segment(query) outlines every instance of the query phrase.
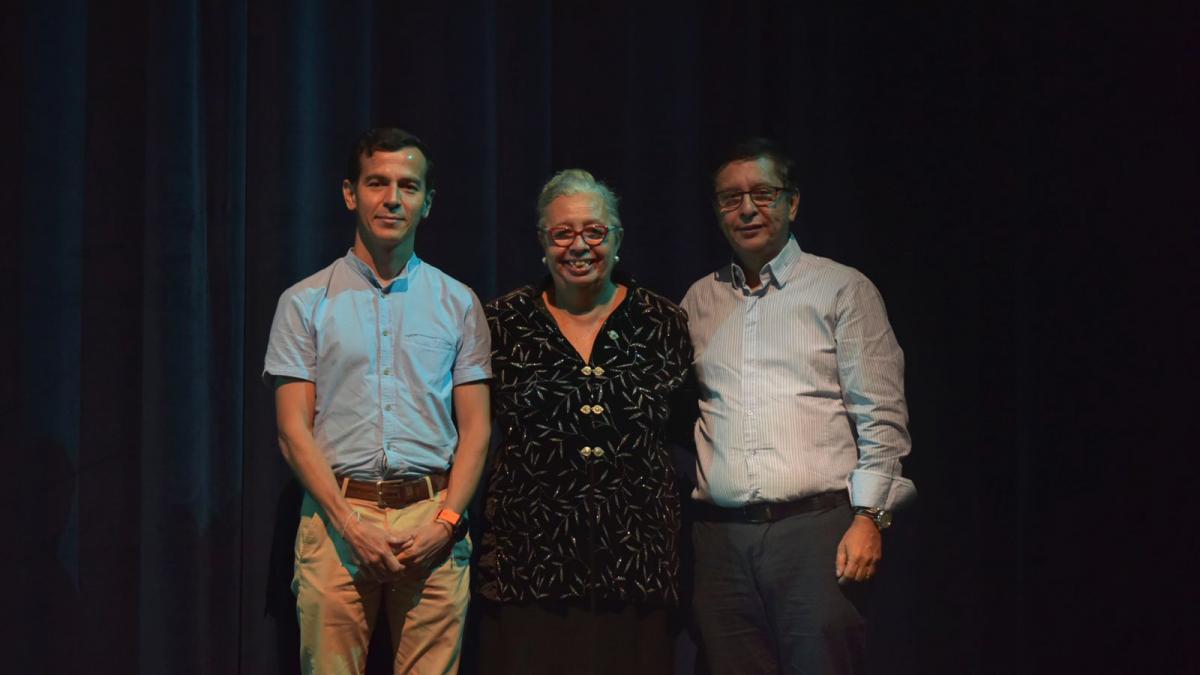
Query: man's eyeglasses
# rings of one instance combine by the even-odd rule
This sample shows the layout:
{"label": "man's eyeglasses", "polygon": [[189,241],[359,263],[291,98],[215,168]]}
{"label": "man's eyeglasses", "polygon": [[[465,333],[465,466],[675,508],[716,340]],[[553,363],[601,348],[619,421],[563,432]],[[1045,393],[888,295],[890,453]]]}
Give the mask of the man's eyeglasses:
{"label": "man's eyeglasses", "polygon": [[588,224],[578,230],[565,225],[554,226],[547,228],[541,228],[556,245],[563,246],[570,246],[577,237],[581,236],[586,244],[590,246],[595,246],[604,242],[610,231],[621,229],[617,226],[612,227],[602,224]]}
{"label": "man's eyeglasses", "polygon": [[749,195],[751,201],[755,206],[765,207],[773,205],[782,193],[790,191],[787,187],[765,186],[759,186],[747,191],[728,191],[716,193],[716,203],[720,211],[727,212],[740,208],[744,195]]}

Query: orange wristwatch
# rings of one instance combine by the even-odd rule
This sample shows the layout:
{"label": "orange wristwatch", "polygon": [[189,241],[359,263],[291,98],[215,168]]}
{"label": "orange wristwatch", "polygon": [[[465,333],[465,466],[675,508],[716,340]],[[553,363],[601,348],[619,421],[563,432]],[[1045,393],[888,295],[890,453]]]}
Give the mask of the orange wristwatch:
{"label": "orange wristwatch", "polygon": [[443,522],[450,525],[452,535],[457,535],[463,522],[461,514],[447,508],[440,509],[435,517],[435,521]]}

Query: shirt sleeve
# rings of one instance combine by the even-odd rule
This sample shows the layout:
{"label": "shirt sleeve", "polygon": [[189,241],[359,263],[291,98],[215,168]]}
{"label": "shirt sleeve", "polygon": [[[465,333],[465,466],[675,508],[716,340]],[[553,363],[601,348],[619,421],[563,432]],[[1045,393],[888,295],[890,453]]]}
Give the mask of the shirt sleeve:
{"label": "shirt sleeve", "polygon": [[694,311],[692,307],[692,299],[695,287],[695,283],[685,294],[679,303],[679,307],[683,310],[685,325],[687,325],[688,319],[693,313]]}
{"label": "shirt sleeve", "polygon": [[903,382],[904,358],[887,318],[883,300],[875,286],[865,278],[859,278],[843,289],[838,298],[835,334],[838,366],[843,402],[857,431],[858,461],[847,482],[853,505],[891,510],[916,496],[915,488],[912,482],[902,476],[901,459],[909,454],[911,447]]}
{"label": "shirt sleeve", "polygon": [[264,383],[270,385],[274,377],[291,377],[315,382],[317,369],[316,340],[311,315],[300,294],[290,289],[280,297],[272,324],[262,375]]}
{"label": "shirt sleeve", "polygon": [[453,384],[458,385],[492,378],[491,363],[491,337],[487,321],[481,304],[473,290],[470,295],[470,303],[466,310],[463,321],[462,340],[453,371]]}

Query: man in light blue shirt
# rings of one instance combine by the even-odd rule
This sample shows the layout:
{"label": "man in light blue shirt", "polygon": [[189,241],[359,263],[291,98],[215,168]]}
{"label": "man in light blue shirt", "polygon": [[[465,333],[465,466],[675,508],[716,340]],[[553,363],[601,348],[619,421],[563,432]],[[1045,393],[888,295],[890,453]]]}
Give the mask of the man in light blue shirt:
{"label": "man in light blue shirt", "polygon": [[471,552],[462,517],[480,478],[489,437],[490,336],[480,303],[472,290],[417,257],[413,252],[416,227],[429,214],[433,200],[433,163],[427,146],[406,131],[384,128],[367,131],[352,148],[342,192],[346,207],[357,216],[354,245],[347,255],[285,291],[278,304],[265,360],[264,377],[273,381],[281,451],[306,491],[297,538],[294,582],[301,635],[301,661],[305,673],[361,672],[380,605],[389,612],[395,672],[456,672],[469,590],[467,563]]}
{"label": "man in light blue shirt", "polygon": [[732,247],[735,262],[694,283],[680,305],[688,312],[699,391],[699,417],[695,429],[697,460],[693,537],[695,572],[693,604],[704,655],[713,673],[862,673],[865,646],[862,616],[843,593],[843,584],[871,579],[882,554],[882,531],[890,522],[892,509],[915,494],[912,483],[901,476],[901,460],[910,450],[903,386],[903,356],[890,326],[878,290],[857,270],[802,251],[789,231],[800,205],[793,163],[775,143],[754,138],[730,149],[714,174],[714,204],[719,226]]}

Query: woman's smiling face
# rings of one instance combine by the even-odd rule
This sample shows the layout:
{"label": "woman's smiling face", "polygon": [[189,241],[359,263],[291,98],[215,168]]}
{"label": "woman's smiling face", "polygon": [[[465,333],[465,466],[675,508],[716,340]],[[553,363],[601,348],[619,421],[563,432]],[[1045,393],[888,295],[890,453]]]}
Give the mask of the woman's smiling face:
{"label": "woman's smiling face", "polygon": [[[584,234],[587,229],[599,226],[608,228],[607,219],[599,196],[588,193],[576,193],[555,198],[545,209],[544,226],[540,235],[546,263],[556,287],[584,286],[607,283],[611,275],[614,257],[619,249],[621,238],[621,229],[609,228],[607,234],[600,243],[588,243]],[[559,230],[566,230],[575,234],[568,243],[557,243],[551,233]]]}

